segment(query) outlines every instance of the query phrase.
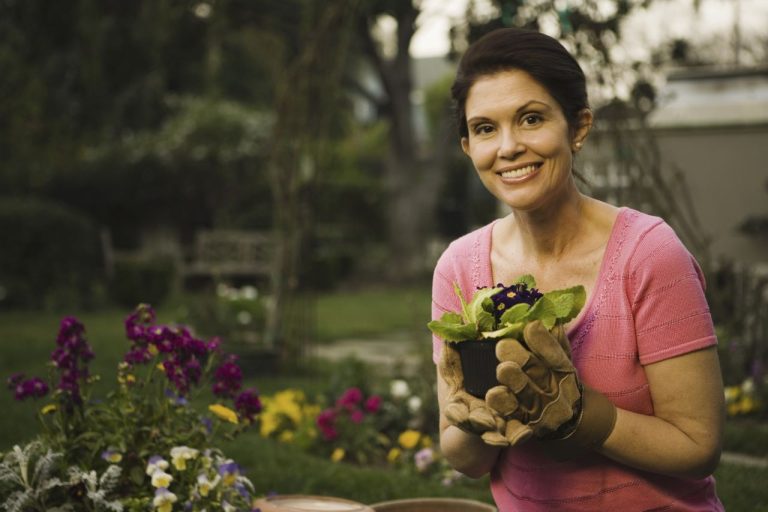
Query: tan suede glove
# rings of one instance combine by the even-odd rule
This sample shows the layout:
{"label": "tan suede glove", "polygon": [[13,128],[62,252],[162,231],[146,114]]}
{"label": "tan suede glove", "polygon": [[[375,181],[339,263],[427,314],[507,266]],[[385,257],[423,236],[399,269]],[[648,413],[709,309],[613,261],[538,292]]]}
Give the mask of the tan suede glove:
{"label": "tan suede glove", "polygon": [[504,417],[507,421],[516,420],[524,427],[531,429],[535,436],[543,440],[556,440],[563,452],[572,453],[584,448],[601,445],[613,429],[616,417],[616,407],[603,395],[587,387],[582,386],[570,358],[570,345],[562,327],[556,327],[551,333],[537,320],[526,325],[523,334],[525,346],[513,338],[501,339],[496,347],[496,355],[500,362],[497,368],[497,378],[502,385],[492,388],[486,395],[487,404]]}
{"label": "tan suede glove", "polygon": [[505,434],[507,421],[487,405],[486,401],[469,394],[464,388],[464,380],[459,352],[449,343],[444,343],[440,360],[438,366],[441,377],[445,380],[449,387],[449,391],[444,410],[444,414],[449,423],[466,432],[480,436],[486,444],[497,446],[506,446],[510,444]]}

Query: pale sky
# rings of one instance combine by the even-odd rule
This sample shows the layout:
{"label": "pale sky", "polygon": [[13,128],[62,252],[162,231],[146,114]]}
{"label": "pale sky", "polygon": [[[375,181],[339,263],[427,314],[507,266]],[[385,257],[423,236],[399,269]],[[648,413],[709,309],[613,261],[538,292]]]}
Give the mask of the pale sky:
{"label": "pale sky", "polygon": [[[661,41],[686,36],[694,41],[719,35],[726,45],[730,40],[736,15],[740,20],[743,39],[756,36],[768,37],[768,0],[701,0],[698,12],[693,9],[694,0],[655,0],[647,11],[639,11],[626,20],[623,32],[627,54],[636,59],[642,59],[647,53],[647,48],[656,46]],[[413,57],[424,57],[445,55],[449,49],[448,32],[452,19],[461,20],[468,0],[422,0],[422,14],[418,20],[419,28],[412,41],[410,51]],[[561,0],[562,5],[577,4],[580,0]]]}

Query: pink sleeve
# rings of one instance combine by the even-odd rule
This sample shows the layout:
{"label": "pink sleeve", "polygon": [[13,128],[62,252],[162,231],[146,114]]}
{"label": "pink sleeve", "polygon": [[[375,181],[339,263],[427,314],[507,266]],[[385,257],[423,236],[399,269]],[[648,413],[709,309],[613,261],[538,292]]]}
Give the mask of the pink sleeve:
{"label": "pink sleeve", "polygon": [[704,293],[704,277],[698,264],[680,241],[672,229],[666,223],[660,223],[646,232],[633,257],[629,282],[629,298],[632,303],[640,364],[646,365],[717,344],[709,308]]}
{"label": "pink sleeve", "polygon": [[[453,283],[456,278],[450,276],[453,274],[450,263],[450,257],[447,251],[440,258],[434,270],[432,288],[432,295],[431,316],[432,320],[438,320],[445,312],[452,311],[459,311],[460,305],[453,288]],[[433,361],[437,364],[439,360],[443,344],[443,340],[432,334],[433,350]]]}

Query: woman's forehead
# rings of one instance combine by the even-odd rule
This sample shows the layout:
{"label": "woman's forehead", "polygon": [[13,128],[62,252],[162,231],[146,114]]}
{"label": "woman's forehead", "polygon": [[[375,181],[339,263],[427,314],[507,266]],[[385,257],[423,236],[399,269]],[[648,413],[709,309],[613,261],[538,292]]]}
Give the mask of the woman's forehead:
{"label": "woman's forehead", "polygon": [[531,102],[557,108],[557,103],[544,86],[525,71],[517,69],[509,69],[478,77],[469,89],[465,106],[467,117],[471,116],[473,111],[478,110],[482,111],[504,107],[519,107]]}

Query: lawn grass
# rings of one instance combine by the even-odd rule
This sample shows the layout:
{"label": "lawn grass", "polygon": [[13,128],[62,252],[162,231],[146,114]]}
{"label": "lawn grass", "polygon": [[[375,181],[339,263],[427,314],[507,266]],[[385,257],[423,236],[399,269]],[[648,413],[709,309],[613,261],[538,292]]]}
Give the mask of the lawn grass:
{"label": "lawn grass", "polygon": [[[368,503],[399,498],[433,496],[465,497],[488,502],[490,498],[485,481],[467,481],[457,486],[446,488],[440,484],[382,468],[364,468],[317,458],[290,447],[262,439],[254,433],[249,433],[225,446],[225,450],[245,467],[258,492],[305,493],[331,495]],[[88,337],[96,354],[90,370],[102,376],[101,389],[111,389],[116,365],[128,346],[121,323],[128,311],[110,309],[96,312],[70,312],[52,313],[0,312],[0,377],[4,378],[17,371],[44,376],[61,317],[65,314],[75,314],[85,323]],[[386,289],[368,290],[352,293],[336,293],[318,296],[316,301],[318,325],[317,336],[327,343],[335,339],[379,337],[395,331],[415,331],[422,328],[429,309],[429,291],[415,287],[406,290]],[[717,469],[718,493],[728,510],[768,511],[768,468],[753,468],[724,463]],[[0,399],[0,451],[32,438],[38,431],[35,415],[41,402],[16,403],[9,392],[1,392]],[[725,449],[755,456],[768,457],[768,423],[754,420],[728,420],[725,433]],[[328,382],[321,373],[304,372],[292,374],[251,375],[247,381],[267,394],[290,387],[316,391]],[[173,309],[159,311],[159,322],[173,322]]]}

